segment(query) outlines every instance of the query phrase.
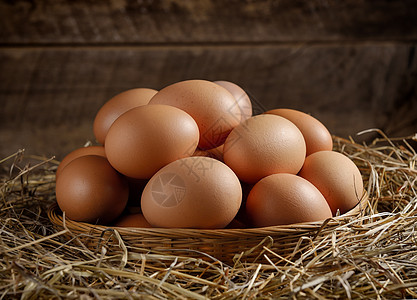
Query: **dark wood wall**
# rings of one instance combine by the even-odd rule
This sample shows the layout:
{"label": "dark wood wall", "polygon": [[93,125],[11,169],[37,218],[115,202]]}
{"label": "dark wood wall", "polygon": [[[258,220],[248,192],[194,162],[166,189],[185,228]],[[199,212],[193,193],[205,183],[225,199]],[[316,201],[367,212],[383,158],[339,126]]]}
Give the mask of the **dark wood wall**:
{"label": "dark wood wall", "polygon": [[173,82],[194,78],[213,80],[230,80],[242,86],[250,94],[257,112],[279,107],[288,107],[302,110],[316,116],[336,135],[347,137],[365,129],[377,127],[393,137],[417,133],[417,2],[413,0],[398,1],[380,0],[324,0],[238,1],[204,0],[200,1],[158,0],[124,1],[39,0],[35,1],[0,1],[0,158],[24,147],[31,153],[62,158],[64,154],[92,139],[92,124],[95,113],[104,102],[117,93],[133,87],[148,87],[159,89]]}

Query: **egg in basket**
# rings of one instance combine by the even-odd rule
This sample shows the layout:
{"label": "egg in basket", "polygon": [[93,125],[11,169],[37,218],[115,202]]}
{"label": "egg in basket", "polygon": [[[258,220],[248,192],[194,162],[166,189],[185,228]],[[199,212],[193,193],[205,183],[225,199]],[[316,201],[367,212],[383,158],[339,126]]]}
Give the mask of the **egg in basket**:
{"label": "egg in basket", "polygon": [[[245,91],[234,83],[224,81],[188,80],[172,84],[158,91],[146,88],[132,89],[117,95],[104,104],[94,119],[93,130],[99,145],[76,149],[65,157],[57,170],[56,197],[60,212],[56,206],[52,221],[63,222],[61,211],[70,222],[105,228],[118,228],[121,233],[129,228],[137,232],[145,232],[151,237],[165,231],[210,233],[226,235],[236,229],[256,235],[257,230],[297,224],[320,224],[324,221],[347,213],[357,206],[364,197],[364,188],[360,171],[352,160],[343,154],[333,150],[332,136],[323,124],[315,118],[303,112],[285,108],[274,109],[253,117],[251,101]],[[234,244],[232,235],[227,243]]]}

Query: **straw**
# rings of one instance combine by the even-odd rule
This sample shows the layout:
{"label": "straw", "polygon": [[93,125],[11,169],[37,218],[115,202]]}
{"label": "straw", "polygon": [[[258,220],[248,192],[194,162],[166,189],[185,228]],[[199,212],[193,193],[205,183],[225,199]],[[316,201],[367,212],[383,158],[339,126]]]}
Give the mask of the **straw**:
{"label": "straw", "polygon": [[[209,232],[190,230],[189,233],[199,237],[181,240],[182,235],[175,230],[111,228],[104,232],[64,218],[54,209],[56,218],[61,218],[62,224],[49,218],[48,212],[55,200],[55,172],[57,164],[53,159],[30,155],[20,150],[0,161],[1,178],[0,189],[1,200],[0,221],[0,299],[58,299],[62,298],[103,299],[255,299],[356,299],[360,298],[383,299],[417,298],[417,200],[416,185],[417,179],[416,152],[413,146],[417,141],[417,135],[401,138],[390,138],[377,129],[361,133],[376,132],[381,136],[368,144],[358,144],[351,140],[334,137],[335,149],[350,157],[358,166],[363,174],[368,200],[360,210],[351,216],[330,220],[325,224],[303,224],[296,226],[224,230]],[[153,233],[155,241],[167,247],[151,247],[144,241],[133,241],[136,236],[146,236],[150,241]],[[234,250],[211,250],[213,240],[224,240],[223,247]],[[200,246],[201,241],[206,241],[206,248]],[[252,241],[258,241],[252,246],[248,245]]]}

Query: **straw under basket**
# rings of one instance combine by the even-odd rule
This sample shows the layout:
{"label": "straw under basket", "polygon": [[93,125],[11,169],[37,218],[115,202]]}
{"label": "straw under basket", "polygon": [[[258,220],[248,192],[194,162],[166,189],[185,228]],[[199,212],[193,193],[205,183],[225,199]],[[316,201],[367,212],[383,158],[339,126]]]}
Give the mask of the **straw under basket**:
{"label": "straw under basket", "polygon": [[49,208],[48,217],[57,229],[61,230],[65,228],[69,230],[68,236],[79,239],[93,251],[99,251],[103,245],[110,251],[120,248],[139,253],[157,253],[167,255],[182,256],[206,259],[217,259],[223,262],[232,263],[239,261],[246,261],[251,262],[262,260],[262,254],[268,249],[278,255],[286,257],[294,255],[301,250],[310,247],[317,237],[330,234],[335,228],[348,223],[363,214],[368,198],[365,193],[358,205],[344,215],[318,222],[303,223],[281,226],[274,226],[259,228],[237,229],[177,229],[155,228],[128,228],[104,226],[72,221],[64,217],[56,204]]}

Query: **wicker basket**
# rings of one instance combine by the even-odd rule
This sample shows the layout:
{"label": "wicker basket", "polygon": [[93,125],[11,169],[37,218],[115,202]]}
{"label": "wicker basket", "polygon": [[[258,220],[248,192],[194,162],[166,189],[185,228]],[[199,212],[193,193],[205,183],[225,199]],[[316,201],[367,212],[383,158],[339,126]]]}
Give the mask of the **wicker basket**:
{"label": "wicker basket", "polygon": [[135,252],[158,253],[168,255],[182,256],[200,258],[217,259],[227,263],[232,263],[238,260],[252,262],[258,259],[262,259],[262,255],[265,250],[264,246],[281,256],[295,255],[306,247],[310,246],[312,240],[320,236],[329,234],[336,228],[363,214],[368,198],[365,194],[357,206],[344,215],[332,218],[322,222],[299,223],[290,225],[243,229],[218,229],[214,230],[202,229],[176,229],[154,228],[133,228],[111,227],[72,221],[68,219],[64,220],[61,212],[56,204],[52,205],[48,211],[48,217],[57,229],[61,230],[65,228],[69,229],[69,235],[75,236],[84,242],[90,250],[99,251],[103,245],[111,251],[117,248],[124,248]]}

